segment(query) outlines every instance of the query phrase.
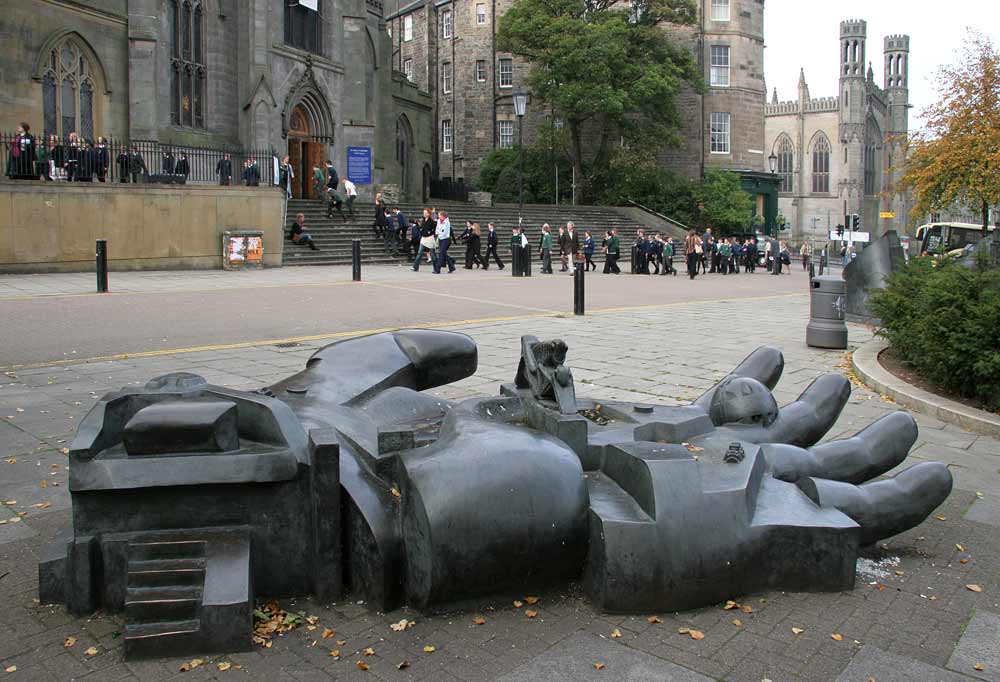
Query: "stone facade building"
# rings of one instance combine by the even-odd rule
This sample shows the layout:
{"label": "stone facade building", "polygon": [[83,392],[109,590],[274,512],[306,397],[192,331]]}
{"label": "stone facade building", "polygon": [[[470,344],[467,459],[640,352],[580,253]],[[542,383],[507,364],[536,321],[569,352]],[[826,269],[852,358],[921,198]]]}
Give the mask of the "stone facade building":
{"label": "stone facade building", "polygon": [[[496,50],[497,21],[514,0],[419,0],[407,4],[387,5],[387,19],[392,37],[394,67],[431,94],[435,123],[434,166],[438,176],[476,182],[481,162],[494,149],[516,145],[518,132],[511,94],[524,85],[531,65],[513,55]],[[690,47],[700,64],[707,88],[705,93],[683,92],[676,103],[683,124],[681,146],[667,151],[662,160],[666,166],[688,177],[700,177],[706,167],[718,167],[745,172],[745,185],[763,181],[767,163],[764,142],[764,111],[766,95],[763,68],[763,42],[764,0],[699,0],[699,19],[695,27],[668,28],[675,39]],[[529,101],[524,130],[525,144],[531,143],[541,126],[558,125],[558,120],[539,103]]]}
{"label": "stone facade building", "polygon": [[270,148],[279,157],[287,153],[296,169],[295,196],[307,196],[311,167],[331,158],[345,178],[347,147],[371,147],[373,184],[400,188],[409,199],[424,196],[430,179],[432,107],[430,96],[393,69],[392,47],[386,33],[382,0],[25,0],[6,3],[0,18],[0,129],[11,130],[22,120],[31,123],[33,132],[150,140],[177,146]]}
{"label": "stone facade building", "polygon": [[797,100],[780,102],[776,92],[766,110],[766,149],[777,158],[777,172],[780,178],[779,208],[791,231],[789,239],[799,244],[803,239],[825,244],[836,225],[844,223],[844,215],[859,214],[862,230],[870,232],[873,239],[893,228],[903,235],[909,208],[906,196],[889,191],[902,174],[902,141],[908,131],[908,91],[909,37],[901,34],[885,37],[883,87],[876,84],[873,68],[866,58],[866,21],[853,20],[841,22],[839,53],[839,94],[833,97],[811,98],[804,72],[800,76]]}

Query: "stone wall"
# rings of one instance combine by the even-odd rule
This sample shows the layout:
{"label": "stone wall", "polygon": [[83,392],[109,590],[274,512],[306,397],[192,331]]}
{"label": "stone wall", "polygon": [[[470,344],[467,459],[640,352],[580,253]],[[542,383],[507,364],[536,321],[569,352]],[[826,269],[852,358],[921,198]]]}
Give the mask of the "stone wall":
{"label": "stone wall", "polygon": [[0,273],[94,270],[95,240],[107,239],[110,270],[181,269],[221,269],[221,235],[224,230],[243,229],[264,231],[264,266],[281,266],[284,242],[282,194],[277,188],[264,188],[46,183],[38,182],[0,183]]}

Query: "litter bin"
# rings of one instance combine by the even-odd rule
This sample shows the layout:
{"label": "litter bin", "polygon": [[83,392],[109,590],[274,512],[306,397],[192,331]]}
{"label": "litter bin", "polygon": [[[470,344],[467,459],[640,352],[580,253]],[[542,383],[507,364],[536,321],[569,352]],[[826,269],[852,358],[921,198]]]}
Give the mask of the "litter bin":
{"label": "litter bin", "polygon": [[811,316],[807,328],[806,343],[811,347],[834,349],[846,349],[848,333],[844,318],[846,299],[846,289],[844,280],[835,276],[817,276],[811,279],[811,298],[810,302]]}

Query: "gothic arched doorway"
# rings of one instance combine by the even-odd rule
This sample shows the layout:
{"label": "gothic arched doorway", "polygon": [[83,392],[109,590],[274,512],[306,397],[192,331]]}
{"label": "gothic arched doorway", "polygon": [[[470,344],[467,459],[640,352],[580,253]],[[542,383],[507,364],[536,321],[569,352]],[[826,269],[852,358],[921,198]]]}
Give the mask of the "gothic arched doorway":
{"label": "gothic arched doorway", "polygon": [[316,195],[311,179],[314,167],[325,168],[326,145],[317,139],[309,114],[303,105],[299,104],[294,107],[289,118],[288,129],[288,148],[289,162],[295,172],[292,182],[292,196],[296,198],[321,198]]}

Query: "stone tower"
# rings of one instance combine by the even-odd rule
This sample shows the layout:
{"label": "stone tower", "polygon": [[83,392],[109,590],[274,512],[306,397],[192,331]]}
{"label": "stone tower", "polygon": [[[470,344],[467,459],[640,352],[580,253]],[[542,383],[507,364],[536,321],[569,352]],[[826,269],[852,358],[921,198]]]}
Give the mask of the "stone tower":
{"label": "stone tower", "polygon": [[881,221],[885,230],[894,229],[901,231],[906,224],[908,206],[905,194],[898,194],[890,190],[898,184],[902,175],[901,171],[905,137],[908,132],[908,112],[910,107],[908,95],[909,35],[891,35],[884,39],[884,90],[886,95],[888,112],[888,122],[885,166],[888,170],[887,177],[888,184],[885,202],[886,210],[896,214],[894,218]]}
{"label": "stone tower", "polygon": [[866,22],[862,20],[841,21],[840,32],[840,124],[839,128],[840,142],[846,150],[846,164],[840,182],[840,195],[844,201],[844,214],[863,214],[864,184],[864,161],[867,89],[865,68],[866,60]]}

